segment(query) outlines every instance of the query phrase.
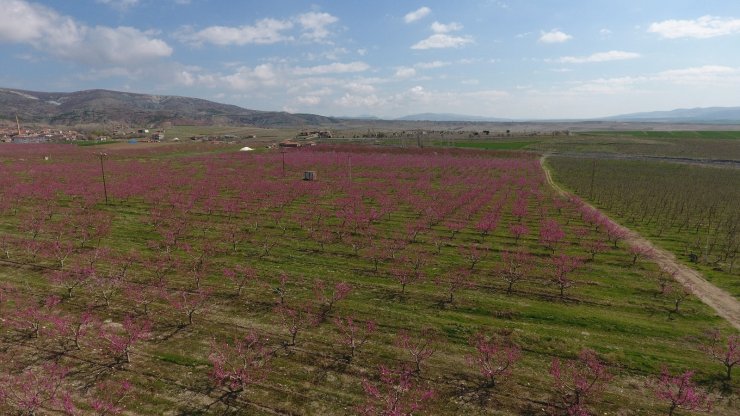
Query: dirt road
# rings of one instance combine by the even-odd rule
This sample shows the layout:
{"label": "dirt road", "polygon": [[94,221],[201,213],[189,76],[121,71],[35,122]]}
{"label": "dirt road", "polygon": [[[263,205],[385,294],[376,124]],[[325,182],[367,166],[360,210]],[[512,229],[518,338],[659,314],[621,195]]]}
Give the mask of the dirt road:
{"label": "dirt road", "polygon": [[[667,270],[676,270],[675,279],[688,289],[703,302],[715,310],[717,314],[725,319],[738,330],[740,330],[740,302],[723,290],[710,283],[698,272],[680,263],[673,254],[652,244],[651,242],[634,231],[620,225],[626,234],[625,241],[629,244],[650,247],[653,251],[652,260]],[[540,162],[548,183],[561,195],[569,195],[553,181],[550,173],[544,164],[547,154],[541,157]],[[618,223],[610,218],[616,225]]]}

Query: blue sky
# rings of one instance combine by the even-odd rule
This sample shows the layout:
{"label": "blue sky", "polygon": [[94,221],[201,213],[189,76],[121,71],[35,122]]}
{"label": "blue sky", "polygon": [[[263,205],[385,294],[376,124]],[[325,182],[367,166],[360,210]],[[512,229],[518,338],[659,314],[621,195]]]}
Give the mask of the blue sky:
{"label": "blue sky", "polygon": [[740,106],[740,2],[723,0],[562,1],[506,0],[410,1],[364,0],[321,1],[181,0],[0,0],[4,17],[0,30],[0,87],[47,91],[67,91],[102,88],[146,93],[191,96],[263,110],[280,110],[344,116],[370,115],[392,117],[425,112],[440,112],[511,118],[588,118],[632,112],[694,107]]}

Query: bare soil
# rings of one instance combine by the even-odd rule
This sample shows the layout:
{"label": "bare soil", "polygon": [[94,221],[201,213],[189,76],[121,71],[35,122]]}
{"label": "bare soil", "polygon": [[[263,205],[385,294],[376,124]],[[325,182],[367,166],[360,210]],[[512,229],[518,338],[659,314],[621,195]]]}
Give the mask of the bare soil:
{"label": "bare soil", "polygon": [[[611,221],[618,225],[625,231],[627,244],[648,247],[654,252],[650,258],[661,267],[667,270],[675,270],[674,278],[703,302],[715,310],[717,314],[725,319],[738,330],[740,330],[740,303],[730,294],[708,282],[699,272],[686,266],[678,261],[673,253],[656,246],[638,233],[619,224],[610,217]],[[553,181],[550,173],[544,164],[547,154],[541,157],[540,162],[548,183],[561,195],[568,196],[569,194],[561,188]]]}

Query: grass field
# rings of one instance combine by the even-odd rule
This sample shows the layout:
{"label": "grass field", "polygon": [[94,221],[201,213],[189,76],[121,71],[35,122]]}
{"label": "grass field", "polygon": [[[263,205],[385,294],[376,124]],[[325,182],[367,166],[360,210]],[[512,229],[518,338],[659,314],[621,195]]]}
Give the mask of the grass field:
{"label": "grass field", "polygon": [[529,145],[537,141],[484,141],[479,142],[473,141],[463,141],[461,142],[454,142],[455,147],[480,149],[491,150],[519,150],[525,148]]}
{"label": "grass field", "polygon": [[596,136],[625,136],[637,138],[681,139],[699,139],[712,140],[717,139],[736,140],[740,139],[740,131],[718,131],[707,130],[703,131],[630,131],[608,132],[586,132],[585,134]]}
{"label": "grass field", "polygon": [[545,139],[526,148],[546,153],[550,152],[563,153],[603,153],[621,155],[664,157],[677,157],[700,158],[740,161],[740,142],[736,139],[740,133],[736,132],[690,131],[682,132],[635,131],[629,132],[597,132],[579,133],[569,137],[558,137]]}
{"label": "grass field", "polygon": [[[452,132],[432,132],[422,138],[422,144],[426,146],[457,147],[502,150],[524,150],[544,153],[567,154],[602,154],[618,156],[708,159],[740,161],[740,132],[734,131],[612,131],[578,132],[567,135],[551,135],[547,134],[504,137],[471,136],[471,132],[456,131]],[[390,145],[406,147],[416,147],[418,140],[414,135],[404,138],[389,135],[376,141]]]}
{"label": "grass field", "polygon": [[[588,245],[604,240],[604,234],[583,221],[576,206],[558,197],[547,187],[536,157],[525,153],[463,149],[409,149],[330,146],[287,152],[238,153],[238,146],[182,145],[145,149],[120,149],[105,159],[106,189],[102,187],[100,161],[91,150],[70,146],[15,146],[0,156],[6,172],[0,180],[2,247],[0,369],[9,376],[37,370],[42,363],[55,363],[71,370],[60,384],[83,413],[91,413],[94,401],[108,392],[99,382],[128,380],[133,387],[119,402],[131,414],[352,414],[369,399],[362,382],[380,383],[379,366],[397,368],[415,361],[400,341],[404,332],[414,341],[433,333],[434,351],[411,380],[436,392],[417,414],[562,414],[548,370],[553,359],[574,359],[583,348],[593,349],[614,377],[586,406],[595,413],[664,414],[666,409],[644,385],[666,365],[671,371],[696,370],[695,381],[715,397],[714,415],[731,415],[737,400],[737,382],[723,381],[723,368],[699,350],[703,331],[715,328],[728,335],[734,331],[701,302],[689,296],[674,313],[675,299],[658,291],[655,264],[633,260],[626,247],[606,248],[589,261]],[[234,392],[212,379],[214,343],[234,343],[254,331],[270,353],[263,377]],[[523,358],[493,387],[486,385],[468,358],[476,352],[469,339],[480,331],[519,345]],[[350,316],[363,325],[373,320],[378,326],[351,361],[335,319]],[[505,251],[529,252],[534,266],[509,294],[501,273]],[[130,333],[126,318],[149,326],[148,335],[131,344],[129,363],[111,347],[112,334]],[[582,258],[562,296],[554,279],[554,260],[560,255]],[[86,310],[93,318],[76,349],[66,331],[57,331],[56,316],[78,323]],[[245,267],[243,292],[224,270]],[[543,244],[542,232],[553,225],[565,235]],[[317,171],[318,181],[300,181],[307,169]],[[48,400],[38,413],[49,413],[60,405]],[[520,238],[511,233],[515,224],[527,228]],[[349,284],[349,292],[337,297],[338,284]],[[14,412],[18,407],[5,400],[3,411]],[[29,318],[25,311],[42,311]]]}
{"label": "grass field", "polygon": [[166,138],[171,139],[175,137],[185,140],[195,136],[218,136],[231,135],[239,137],[246,137],[254,135],[259,140],[271,140],[278,141],[293,138],[299,131],[295,129],[269,129],[253,127],[231,126],[173,126],[166,129]]}
{"label": "grass field", "polygon": [[676,254],[679,259],[699,269],[710,281],[731,293],[736,297],[740,297],[740,271],[736,261],[740,239],[738,227],[740,223],[740,170],[728,168],[705,167],[659,162],[581,159],[554,157],[548,162],[553,166],[556,180],[616,218],[628,227],[632,228]]}

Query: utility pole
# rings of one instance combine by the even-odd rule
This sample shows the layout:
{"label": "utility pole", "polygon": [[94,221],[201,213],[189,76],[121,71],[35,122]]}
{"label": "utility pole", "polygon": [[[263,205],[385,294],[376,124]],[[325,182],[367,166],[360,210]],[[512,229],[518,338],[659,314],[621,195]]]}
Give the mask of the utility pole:
{"label": "utility pole", "polygon": [[285,148],[281,148],[282,160],[282,172],[283,178],[285,175],[285,152],[286,154]]}
{"label": "utility pole", "polygon": [[100,152],[102,153],[99,153],[101,169],[102,180],[104,189],[105,204],[108,205],[107,187],[106,184],[105,176],[104,165],[103,161],[106,156],[107,158],[107,153],[106,153]]}

